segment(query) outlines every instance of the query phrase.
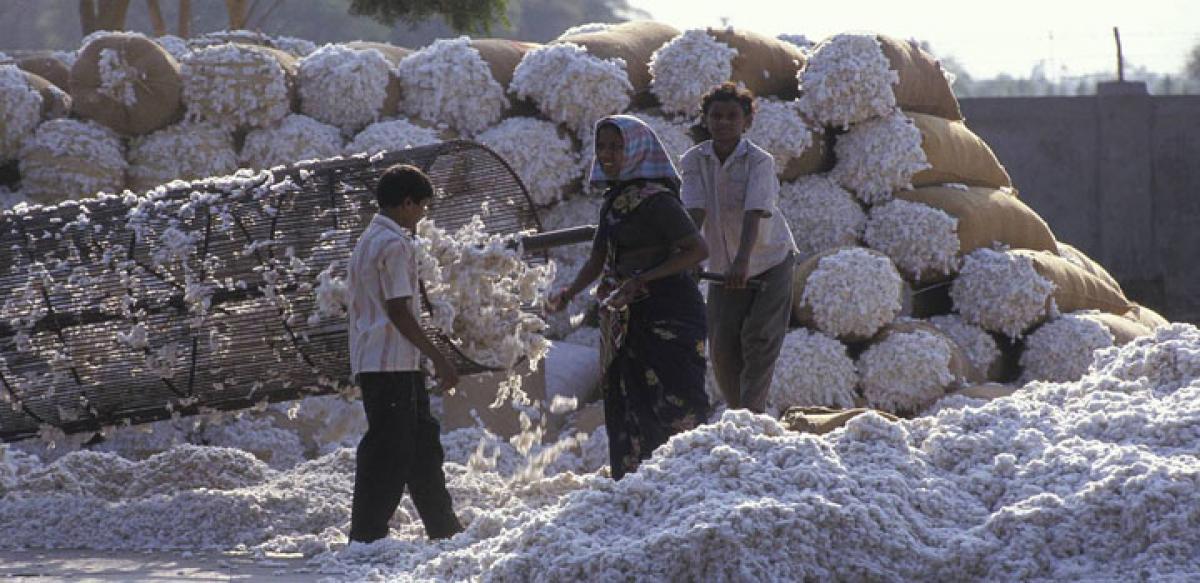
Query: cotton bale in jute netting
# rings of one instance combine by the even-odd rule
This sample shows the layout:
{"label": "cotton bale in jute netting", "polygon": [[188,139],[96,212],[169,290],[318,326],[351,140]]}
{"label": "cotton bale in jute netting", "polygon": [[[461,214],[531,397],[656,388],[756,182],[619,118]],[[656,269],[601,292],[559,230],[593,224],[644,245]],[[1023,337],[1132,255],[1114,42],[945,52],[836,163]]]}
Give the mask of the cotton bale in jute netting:
{"label": "cotton bale in jute netting", "polygon": [[878,41],[891,69],[898,73],[898,82],[893,88],[897,105],[907,111],[933,115],[949,120],[962,120],[963,116],[946,74],[939,61],[919,47],[914,41],[906,41],[879,34]]}
{"label": "cotton bale in jute netting", "polygon": [[802,260],[833,248],[858,245],[866,222],[866,214],[852,194],[824,175],[813,175],[804,177],[794,182],[784,182],[781,186],[778,205],[788,222],[794,237]]}
{"label": "cotton bale in jute netting", "polygon": [[770,153],[775,161],[776,173],[782,178],[790,180],[804,174],[819,172],[825,164],[825,143],[822,128],[809,124],[803,117],[795,100],[784,100],[757,98],[755,102],[755,112],[752,123],[746,134],[746,138]]}
{"label": "cotton bale in jute netting", "polygon": [[953,281],[950,291],[955,310],[969,322],[1010,337],[1019,337],[1025,330],[1046,318],[1056,284],[1038,271],[1030,257],[1010,252],[982,248],[965,255],[958,275]]}
{"label": "cotton bale in jute netting", "polygon": [[32,136],[24,142],[20,155],[20,167],[23,193],[30,200],[40,204],[51,204],[62,200],[89,197],[98,192],[116,193],[123,190],[126,170],[125,151],[120,137],[110,129],[95,122],[63,118],[47,121],[39,126]]}
{"label": "cotton bale in jute netting", "polygon": [[141,35],[119,33],[98,37],[84,46],[71,69],[70,84],[74,112],[79,116],[96,121],[126,136],[143,135],[164,127],[178,120],[182,112],[181,96],[183,84],[179,65],[169,53],[155,42]]}
{"label": "cotton bale in jute netting", "polygon": [[680,34],[679,30],[667,24],[651,21],[631,21],[615,25],[603,31],[576,34],[562,37],[552,42],[559,43],[572,43],[586,48],[588,53],[603,59],[619,58],[625,62],[625,70],[635,95],[648,92],[651,80],[649,65],[652,54],[666,43]]}
{"label": "cotton bale in jute netting", "polygon": [[29,81],[29,74],[11,64],[0,65],[0,162],[16,159],[22,145],[32,133],[42,119],[43,96]]}
{"label": "cotton bale in jute netting", "polygon": [[890,114],[897,106],[892,86],[900,81],[897,72],[892,70],[875,35],[843,33],[827,38],[815,47],[798,75],[801,95],[800,100],[802,111],[809,117],[822,125],[846,128],[853,124]]}
{"label": "cotton bale in jute netting", "polygon": [[351,41],[344,45],[357,50],[375,50],[382,54],[390,64],[388,82],[386,88],[386,98],[381,109],[381,115],[386,116],[397,115],[400,111],[400,104],[403,97],[402,85],[397,68],[404,59],[413,53],[412,49],[397,46],[386,43],[366,41]]}
{"label": "cotton bale in jute netting", "polygon": [[1022,382],[1028,383],[1037,380],[1055,382],[1070,382],[1079,380],[1087,371],[1093,360],[1095,350],[1114,346],[1114,336],[1102,322],[1076,314],[1068,313],[1042,324],[1026,338],[1024,351],[1021,356]]}
{"label": "cotton bale in jute netting", "polygon": [[416,124],[404,119],[396,119],[377,122],[370,125],[356,135],[344,149],[346,155],[362,154],[373,155],[383,151],[393,151],[434,144],[443,141],[437,131],[431,128]]}
{"label": "cotton bale in jute netting", "polygon": [[45,79],[64,91],[69,91],[70,68],[61,60],[52,56],[41,55],[24,57],[17,61],[17,66],[24,70],[39,76]]}
{"label": "cotton bale in jute netting", "polygon": [[702,96],[714,86],[729,80],[733,74],[733,63],[738,51],[718,40],[707,31],[700,29],[691,29],[665,43],[652,54],[648,67],[651,77],[649,90],[657,99],[663,111],[674,114],[694,115],[699,111]]}
{"label": "cotton bale in jute netting", "polygon": [[793,407],[784,412],[779,422],[789,430],[804,433],[823,435],[845,426],[851,420],[861,415],[867,414],[879,416],[891,422],[898,422],[899,418],[887,412],[864,408],[839,409],[827,407]]}
{"label": "cotton bale in jute netting", "polygon": [[969,323],[957,314],[945,314],[929,318],[927,322],[952,339],[959,348],[978,376],[991,380],[998,378],[1004,373],[1001,349],[992,335],[979,326]]}
{"label": "cotton bale in jute netting", "polygon": [[918,282],[934,281],[946,278],[958,270],[959,241],[956,235],[958,223],[956,218],[939,209],[920,203],[903,200],[892,200],[885,203],[873,206],[870,210],[863,237],[864,242],[872,248],[887,254],[909,281]]}
{"label": "cotton bale in jute netting", "polygon": [[1041,250],[1056,251],[1059,256],[1063,258],[1088,272],[1092,275],[1101,279],[1110,287],[1120,290],[1121,288],[1117,281],[1104,267],[1077,248],[1069,244],[1059,241],[1054,247]]}
{"label": "cotton bale in jute netting", "polygon": [[856,195],[863,203],[874,204],[891,200],[894,191],[911,187],[915,176],[931,166],[922,147],[922,132],[911,118],[898,111],[894,111],[888,115],[855,125],[845,134],[838,136],[834,149],[837,162],[830,174],[833,179]]}
{"label": "cotton bale in jute netting", "polygon": [[402,109],[406,115],[432,123],[444,123],[462,133],[475,134],[498,122],[510,104],[504,88],[493,76],[491,68],[466,35],[452,39],[440,39],[408,56],[399,64],[397,71],[403,88]]}
{"label": "cotton bale in jute netting", "polygon": [[69,116],[71,112],[73,101],[70,95],[58,86],[43,78],[26,70],[25,74],[27,82],[42,96],[41,109],[41,117],[44,120]]}
{"label": "cotton bale in jute netting", "polygon": [[528,188],[530,196],[536,206],[546,206],[561,199],[565,188],[577,178],[578,159],[569,136],[561,135],[557,126],[549,121],[525,117],[512,117],[479,134],[476,140],[492,149],[510,164]]}
{"label": "cotton bale in jute netting", "polygon": [[275,124],[291,113],[295,95],[294,81],[296,72],[296,59],[285,52],[260,46],[236,44],[221,44],[196,50],[186,58],[181,67],[184,84],[183,96],[189,121],[204,121],[232,129],[262,128]]}
{"label": "cotton bale in jute netting", "polygon": [[1054,285],[1053,299],[1058,310],[1065,313],[1086,310],[1098,310],[1115,314],[1123,314],[1129,311],[1133,306],[1120,289],[1112,286],[1102,278],[1096,276],[1053,252],[1016,249],[1008,253],[1028,258],[1040,275],[1051,281]]}
{"label": "cotton bale in jute netting", "polygon": [[238,167],[238,160],[232,137],[227,130],[211,125],[185,122],[171,126],[131,141],[128,156],[128,188],[138,193],[175,180],[193,180],[202,178],[232,174]]}
{"label": "cotton bale in jute netting", "polygon": [[330,158],[342,154],[343,144],[340,131],[335,127],[325,124],[303,115],[293,114],[286,117],[279,125],[255,130],[247,134],[239,159],[242,166],[259,169],[265,169],[280,165],[288,165],[303,161]]}
{"label": "cotton bale in jute netting", "polygon": [[602,59],[589,53],[584,47],[573,43],[556,43],[535,48],[526,53],[514,72],[509,90],[519,98],[531,100],[545,116],[554,121],[565,124],[574,131],[581,133],[590,131],[593,123],[602,117],[623,111],[628,107],[633,88],[626,73],[624,63],[618,59]]}
{"label": "cotton bale in jute netting", "polygon": [[959,256],[964,255],[976,249],[993,246],[998,243],[1010,248],[1054,251],[1059,248],[1048,225],[1035,211],[1021,201],[1009,190],[984,187],[970,187],[960,184],[919,187],[894,193],[895,198],[921,203],[941,210],[958,220],[956,233],[959,243]]}
{"label": "cotton bale in jute netting", "polygon": [[803,51],[793,44],[780,39],[745,30],[730,27],[721,29],[709,28],[707,32],[717,40],[737,50],[737,54],[732,63],[733,69],[731,80],[743,85],[758,97],[774,97],[785,100],[795,99],[799,95],[797,77],[807,59]]}
{"label": "cotton bale in jute netting", "polygon": [[965,382],[974,373],[954,341],[926,322],[903,321],[894,323],[885,328],[872,340],[870,345],[859,357],[857,363],[863,396],[869,406],[898,414],[909,414],[917,412],[931,405],[953,388]]}
{"label": "cotton bale in jute netting", "polygon": [[1114,345],[1120,346],[1128,343],[1140,337],[1152,334],[1153,330],[1140,322],[1131,319],[1124,315],[1118,315],[1094,310],[1073,313],[1086,319],[1100,322],[1113,335]]}
{"label": "cotton bale in jute netting", "polygon": [[922,136],[921,146],[929,166],[912,177],[912,184],[916,187],[953,183],[994,188],[1012,188],[1012,183],[1008,173],[987,144],[961,121],[949,121],[940,117],[917,113],[908,113]]}
{"label": "cotton bale in jute netting", "polygon": [[1160,327],[1166,326],[1170,324],[1168,320],[1153,310],[1144,306],[1134,303],[1132,308],[1124,314],[1125,317],[1139,323],[1152,331]]}
{"label": "cotton bale in jute netting", "polygon": [[192,52],[192,48],[188,44],[186,40],[180,37],[172,35],[165,35],[153,39],[174,58],[179,62]]}
{"label": "cotton bale in jute netting", "polygon": [[810,258],[796,266],[794,278],[792,320],[800,325],[820,330],[845,341],[865,340],[896,318],[903,310],[908,288],[887,255],[869,249],[852,247],[830,250]]}
{"label": "cotton bale in jute netting", "polygon": [[273,47],[282,50],[299,58],[302,58],[314,52],[318,47],[314,42],[304,39],[287,36],[276,36],[271,39]]}
{"label": "cotton bale in jute netting", "polygon": [[345,45],[327,44],[298,61],[297,76],[302,113],[319,121],[352,133],[395,111],[385,111],[392,65],[380,51],[372,49],[357,49]]}
{"label": "cotton bale in jute netting", "polygon": [[790,331],[785,335],[768,396],[768,406],[771,410],[780,412],[796,406],[854,407],[858,377],[853,359],[849,356],[846,346],[836,339],[819,332],[798,328]]}

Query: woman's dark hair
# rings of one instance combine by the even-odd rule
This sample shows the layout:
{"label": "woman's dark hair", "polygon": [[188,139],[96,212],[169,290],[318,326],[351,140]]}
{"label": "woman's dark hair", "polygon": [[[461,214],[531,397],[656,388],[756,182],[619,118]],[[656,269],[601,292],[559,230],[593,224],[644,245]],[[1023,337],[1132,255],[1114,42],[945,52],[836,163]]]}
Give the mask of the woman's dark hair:
{"label": "woman's dark hair", "polygon": [[711,134],[705,126],[703,118],[708,112],[713,103],[724,101],[734,102],[739,104],[747,116],[752,116],[756,111],[753,92],[732,82],[726,82],[714,87],[704,94],[701,101],[701,117],[699,121],[688,128],[688,133],[694,143],[698,144],[712,138]]}
{"label": "woman's dark hair", "polygon": [[376,198],[380,208],[388,208],[401,205],[404,201],[409,200],[418,203],[434,196],[434,188],[428,176],[417,167],[406,164],[396,164],[386,169],[379,179],[375,190]]}

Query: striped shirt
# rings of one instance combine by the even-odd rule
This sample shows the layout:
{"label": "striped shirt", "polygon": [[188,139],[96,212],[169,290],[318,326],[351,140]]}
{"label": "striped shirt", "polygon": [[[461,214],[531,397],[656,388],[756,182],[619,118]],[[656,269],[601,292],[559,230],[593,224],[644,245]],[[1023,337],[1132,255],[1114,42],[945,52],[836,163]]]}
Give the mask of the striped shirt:
{"label": "striped shirt", "polygon": [[390,299],[409,297],[414,317],[419,318],[417,290],[419,285],[414,241],[411,233],[386,216],[377,213],[360,237],[350,258],[347,283],[350,300],[347,312],[348,332],[352,375],[367,372],[420,371],[420,353],[416,346],[406,339],[391,322],[387,314],[385,302]]}

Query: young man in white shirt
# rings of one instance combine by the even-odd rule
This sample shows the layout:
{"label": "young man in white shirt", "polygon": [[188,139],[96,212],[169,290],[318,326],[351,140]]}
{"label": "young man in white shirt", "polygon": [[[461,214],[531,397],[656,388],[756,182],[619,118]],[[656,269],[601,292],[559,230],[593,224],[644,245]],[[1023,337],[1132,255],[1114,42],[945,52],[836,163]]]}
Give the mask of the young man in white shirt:
{"label": "young man in white shirt", "polygon": [[453,510],[442,467],[444,457],[438,423],[432,416],[420,361],[422,354],[432,360],[440,391],[455,386],[459,377],[449,361],[421,330],[418,313],[419,285],[413,232],[435,193],[428,176],[412,165],[394,165],[384,172],[375,188],[379,210],[356,243],[348,268],[348,333],[352,373],[360,387],[369,428],[358,445],[350,541],[369,542],[388,536],[388,523],[401,500],[407,486],[430,539],[447,538],[462,530]]}
{"label": "young man in white shirt", "polygon": [[[701,227],[710,251],[708,269],[725,275],[724,284],[709,286],[707,304],[710,360],[721,392],[729,408],[745,408],[761,414],[765,409],[774,369],[790,319],[795,243],[789,227],[777,205],[779,186],[773,157],[742,136],[753,120],[754,95],[730,82],[711,89],[702,99],[703,125],[712,138],[688,150],[681,160],[681,199],[696,224]],[[758,283],[753,289],[746,284],[751,279]]]}

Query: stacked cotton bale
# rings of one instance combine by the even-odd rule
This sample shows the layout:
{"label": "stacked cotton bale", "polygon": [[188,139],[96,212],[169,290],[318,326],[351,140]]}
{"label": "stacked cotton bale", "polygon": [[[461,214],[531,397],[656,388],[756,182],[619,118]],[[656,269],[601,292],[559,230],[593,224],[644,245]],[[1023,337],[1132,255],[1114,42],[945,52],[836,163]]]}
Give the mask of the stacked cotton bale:
{"label": "stacked cotton bale", "polygon": [[565,188],[577,179],[578,159],[569,136],[563,134],[554,123],[530,117],[511,117],[478,135],[477,140],[490,148],[507,161],[525,184],[535,205],[545,207],[561,199]]}
{"label": "stacked cotton bale", "polygon": [[183,81],[178,63],[168,52],[155,42],[139,34],[118,33],[99,36],[84,45],[71,69],[70,84],[74,114],[104,125],[124,136],[140,136],[165,127],[181,117]]}
{"label": "stacked cotton bale", "polygon": [[263,169],[305,161],[325,159],[341,155],[344,147],[341,131],[337,128],[300,114],[290,114],[280,123],[270,127],[257,129],[248,133],[240,153],[239,160],[243,167]]}
{"label": "stacked cotton bale", "polygon": [[389,85],[392,75],[392,65],[380,50],[355,48],[347,45],[327,44],[301,59],[297,65],[298,92],[300,99],[300,110],[303,114],[323,123],[337,127],[350,135],[385,117],[395,114],[395,100],[389,103]]}
{"label": "stacked cotton bale", "polygon": [[296,61],[290,54],[260,46],[229,43],[200,48],[186,57],[181,68],[183,79],[183,97],[189,121],[201,121],[235,130],[242,130],[269,127],[280,122],[291,112],[295,94]]}
{"label": "stacked cotton bale", "polygon": [[443,141],[441,135],[434,129],[413,123],[405,119],[394,119],[376,122],[363,129],[344,147],[345,155],[363,154],[372,155],[385,151],[400,150],[434,144]]}
{"label": "stacked cotton bale", "polygon": [[194,180],[209,177],[231,174],[238,169],[238,156],[232,136],[226,129],[206,124],[184,122],[135,139],[130,142],[128,154],[128,188],[138,193],[175,180]]}
{"label": "stacked cotton bale", "polygon": [[0,64],[0,163],[15,160],[23,144],[42,120],[43,97],[34,85],[30,83],[28,74],[12,64]]}
{"label": "stacked cotton bale", "polygon": [[41,124],[22,146],[19,164],[22,191],[29,200],[41,204],[49,204],[70,198],[78,198],[100,192],[116,193],[123,190],[126,166],[124,146],[119,136],[110,129],[95,122],[69,119],[54,119]]}

